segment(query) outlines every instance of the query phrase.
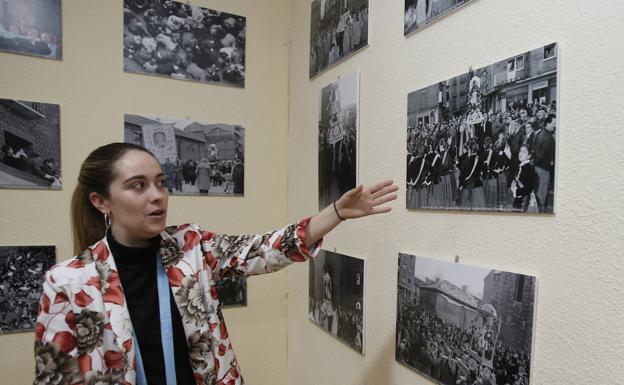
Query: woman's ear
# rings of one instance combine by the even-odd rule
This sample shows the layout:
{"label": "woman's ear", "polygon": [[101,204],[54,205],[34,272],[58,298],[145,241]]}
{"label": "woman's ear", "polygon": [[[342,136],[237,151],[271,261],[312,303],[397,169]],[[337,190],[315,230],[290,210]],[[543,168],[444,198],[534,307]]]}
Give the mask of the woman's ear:
{"label": "woman's ear", "polygon": [[110,209],[108,200],[103,197],[103,196],[96,192],[91,192],[89,195],[89,200],[93,206],[103,214],[110,215]]}

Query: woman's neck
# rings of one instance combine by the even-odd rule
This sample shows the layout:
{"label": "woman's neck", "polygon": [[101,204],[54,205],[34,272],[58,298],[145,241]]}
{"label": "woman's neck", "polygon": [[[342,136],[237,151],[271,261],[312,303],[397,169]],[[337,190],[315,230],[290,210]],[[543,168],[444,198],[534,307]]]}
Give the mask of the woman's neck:
{"label": "woman's neck", "polygon": [[114,226],[111,226],[111,233],[115,241],[124,246],[129,247],[138,248],[142,248],[146,247],[150,245],[150,239],[139,239],[131,237],[127,234],[121,231]]}

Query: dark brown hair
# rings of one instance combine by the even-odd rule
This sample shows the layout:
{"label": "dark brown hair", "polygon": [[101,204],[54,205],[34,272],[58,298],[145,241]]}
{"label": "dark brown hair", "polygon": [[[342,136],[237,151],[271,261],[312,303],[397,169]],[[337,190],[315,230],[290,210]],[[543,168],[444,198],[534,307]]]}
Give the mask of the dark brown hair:
{"label": "dark brown hair", "polygon": [[104,197],[109,197],[109,186],[116,176],[115,164],[128,152],[132,150],[142,151],[154,156],[149,150],[134,144],[117,142],[99,147],[90,153],[82,163],[78,178],[78,183],[72,195],[71,208],[71,220],[74,248],[74,254],[77,255],[104,236],[106,229],[103,214],[91,204],[89,196],[93,191]]}

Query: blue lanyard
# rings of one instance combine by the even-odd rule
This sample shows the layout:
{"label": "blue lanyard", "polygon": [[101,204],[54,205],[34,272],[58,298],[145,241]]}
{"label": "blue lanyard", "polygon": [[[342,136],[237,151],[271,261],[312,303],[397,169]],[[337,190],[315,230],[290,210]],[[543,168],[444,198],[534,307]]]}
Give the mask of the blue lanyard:
{"label": "blue lanyard", "polygon": [[[172,321],[170,303],[170,290],[167,276],[158,254],[156,261],[157,267],[157,277],[159,304],[161,335],[166,375],[166,383],[169,385],[176,385],[176,379],[174,353]],[[138,343],[136,337],[133,332],[133,341],[135,348],[136,374],[136,385],[147,385],[146,377]]]}

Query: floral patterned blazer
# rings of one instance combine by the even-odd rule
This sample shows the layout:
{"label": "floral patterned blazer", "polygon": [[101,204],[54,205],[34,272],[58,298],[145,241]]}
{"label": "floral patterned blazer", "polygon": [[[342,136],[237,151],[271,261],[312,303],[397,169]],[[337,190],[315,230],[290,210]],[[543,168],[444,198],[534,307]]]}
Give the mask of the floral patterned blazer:
{"label": "floral patterned blazer", "polygon": [[[36,366],[36,385],[45,384],[68,385],[135,384],[135,351],[132,340],[132,326],[119,276],[105,237],[78,256],[58,264],[46,273],[36,326],[35,352]],[[201,230],[196,224],[190,224],[168,228],[162,234],[160,254],[174,298],[181,316],[188,346],[189,358],[197,385],[239,385],[244,383],[228,335],[216,289],[216,282],[222,277],[233,275],[253,275],[277,271],[293,262],[304,261],[317,255],[321,241],[309,248],[305,246],[306,229],[310,219],[306,218],[296,223],[263,235],[227,236]]]}

